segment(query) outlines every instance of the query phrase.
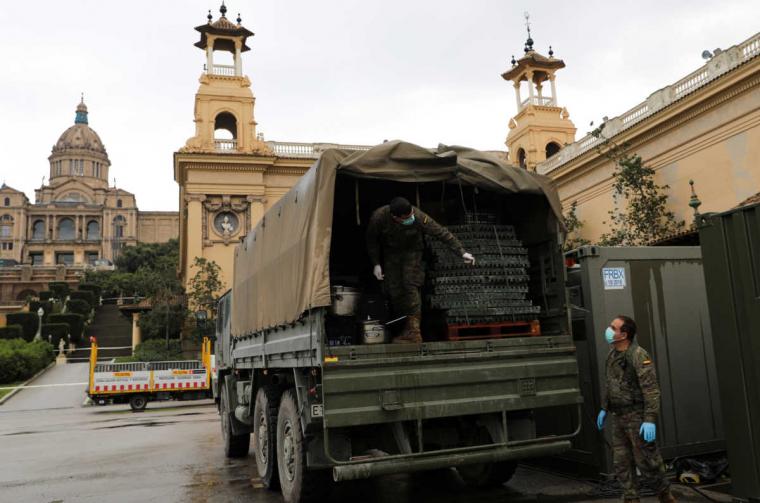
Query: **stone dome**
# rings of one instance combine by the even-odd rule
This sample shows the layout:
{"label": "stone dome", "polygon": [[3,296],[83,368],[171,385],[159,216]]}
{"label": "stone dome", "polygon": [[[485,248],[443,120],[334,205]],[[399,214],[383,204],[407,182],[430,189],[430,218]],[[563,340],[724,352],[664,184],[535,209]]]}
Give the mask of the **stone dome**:
{"label": "stone dome", "polygon": [[98,157],[105,157],[107,160],[107,153],[102,141],[99,136],[88,124],[88,112],[86,106],[83,101],[77,106],[75,124],[64,131],[55,144],[52,149],[52,154],[62,154],[71,150],[88,151]]}

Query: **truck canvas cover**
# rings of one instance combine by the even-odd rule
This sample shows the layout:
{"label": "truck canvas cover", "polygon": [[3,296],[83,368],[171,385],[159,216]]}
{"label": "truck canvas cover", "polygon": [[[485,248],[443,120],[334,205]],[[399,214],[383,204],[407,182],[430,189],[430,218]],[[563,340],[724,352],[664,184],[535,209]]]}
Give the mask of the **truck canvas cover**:
{"label": "truck canvas cover", "polygon": [[561,204],[549,178],[510,165],[497,153],[480,151],[462,147],[441,145],[435,150],[400,141],[389,141],[365,151],[326,150],[292,189],[275,204],[236,249],[234,261],[235,280],[233,290],[231,335],[238,337],[296,321],[309,309],[331,305],[329,261],[336,176],[340,173],[360,178],[413,183],[443,182],[477,187],[485,190],[507,194],[533,194],[545,197],[558,222],[562,222]]}

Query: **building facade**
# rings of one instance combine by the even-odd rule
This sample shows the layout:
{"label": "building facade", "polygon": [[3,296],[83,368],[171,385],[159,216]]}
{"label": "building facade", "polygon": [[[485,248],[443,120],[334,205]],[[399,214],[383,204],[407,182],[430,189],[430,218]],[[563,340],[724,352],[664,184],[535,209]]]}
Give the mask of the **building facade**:
{"label": "building facade", "polygon": [[[226,18],[226,7],[222,5],[219,18],[215,22],[209,12],[208,22],[195,28],[200,34],[200,41],[194,45],[205,52],[205,66],[195,98],[194,114],[195,134],[174,155],[174,177],[179,186],[179,224],[180,256],[179,275],[186,286],[194,275],[193,266],[195,258],[211,259],[220,266],[224,288],[231,287],[234,247],[261,218],[266,210],[293,186],[324,149],[339,145],[284,142],[266,142],[256,131],[254,112],[255,101],[249,78],[242,72],[242,54],[248,51],[247,40],[254,34],[242,26],[240,17],[234,22]],[[232,64],[217,64],[219,55],[231,56]],[[369,147],[340,145],[344,148],[365,149]]]}
{"label": "building facade", "polygon": [[[581,236],[594,242],[607,230],[608,212],[614,208],[612,183],[615,165],[596,149],[607,138],[619,145],[627,145],[628,152],[640,155],[644,164],[656,170],[655,181],[660,185],[668,185],[668,206],[680,221],[692,222],[692,210],[689,206],[692,179],[702,201],[701,212],[723,211],[731,208],[760,191],[760,33],[728,49],[704,55],[709,59],[704,65],[685,77],[653,93],[642,102],[619,116],[604,120],[603,138],[588,135],[564,147],[551,158],[536,164],[536,171],[554,179],[565,210],[577,202],[576,214],[583,223]],[[523,123],[523,127],[535,134],[544,134],[545,126],[536,121]]]}
{"label": "building facade", "polygon": [[[0,300],[16,300],[19,295],[28,295],[32,284],[44,289],[45,277],[70,278],[66,271],[55,273],[56,266],[80,269],[101,259],[113,261],[124,247],[143,242],[164,242],[178,236],[178,214],[174,212],[139,212],[134,194],[123,189],[111,186],[108,182],[111,163],[105,147],[98,134],[89,126],[88,111],[83,99],[77,107],[74,124],[65,130],[54,145],[49,160],[49,182],[35,190],[35,202],[31,202],[24,193],[4,184],[0,188],[0,259],[4,259],[3,265],[21,264],[32,268],[27,272],[11,269],[5,270],[0,283]],[[35,268],[46,268],[46,273],[35,274]],[[39,277],[39,281],[32,281],[32,277]]]}

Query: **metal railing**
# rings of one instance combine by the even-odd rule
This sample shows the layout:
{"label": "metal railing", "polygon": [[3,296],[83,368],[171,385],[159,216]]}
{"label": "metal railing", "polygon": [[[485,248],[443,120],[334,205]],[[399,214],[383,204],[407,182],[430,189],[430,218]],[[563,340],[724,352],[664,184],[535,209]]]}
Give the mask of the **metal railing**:
{"label": "metal railing", "polygon": [[[646,101],[638,104],[619,116],[605,122],[604,137],[610,138],[625,130],[700,88],[724,74],[760,55],[760,32],[745,41],[713,56],[705,65],[674,83],[659,90],[648,97]],[[588,151],[604,139],[596,138],[589,134],[562,149],[551,158],[537,166],[537,173],[546,174]]]}

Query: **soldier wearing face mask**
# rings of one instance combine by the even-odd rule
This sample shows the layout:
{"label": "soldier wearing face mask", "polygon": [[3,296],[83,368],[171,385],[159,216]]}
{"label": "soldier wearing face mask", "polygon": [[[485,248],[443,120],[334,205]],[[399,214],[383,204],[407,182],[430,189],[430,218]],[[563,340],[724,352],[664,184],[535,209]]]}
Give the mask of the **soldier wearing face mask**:
{"label": "soldier wearing face mask", "polygon": [[660,406],[660,393],[654,364],[646,350],[640,347],[634,339],[637,328],[633,318],[621,315],[614,319],[605,332],[605,339],[611,346],[606,363],[606,395],[597,419],[597,426],[600,431],[604,428],[608,412],[612,415],[613,462],[615,473],[623,489],[623,502],[638,503],[636,468],[646,477],[656,481],[659,501],[663,503],[676,502],[670,491],[670,485],[667,479],[664,464],[656,443],[656,423]]}
{"label": "soldier wearing face mask", "polygon": [[467,263],[474,264],[475,260],[471,254],[466,252],[457,238],[421,210],[411,205],[409,201],[401,197],[396,197],[388,205],[378,208],[371,216],[366,234],[367,249],[373,265],[373,274],[380,281],[384,282],[384,289],[389,298],[392,310],[397,317],[407,316],[405,328],[401,334],[393,339],[393,343],[422,343],[420,330],[421,306],[421,288],[424,282],[424,267],[423,263],[424,237],[431,236],[444,242]]}

